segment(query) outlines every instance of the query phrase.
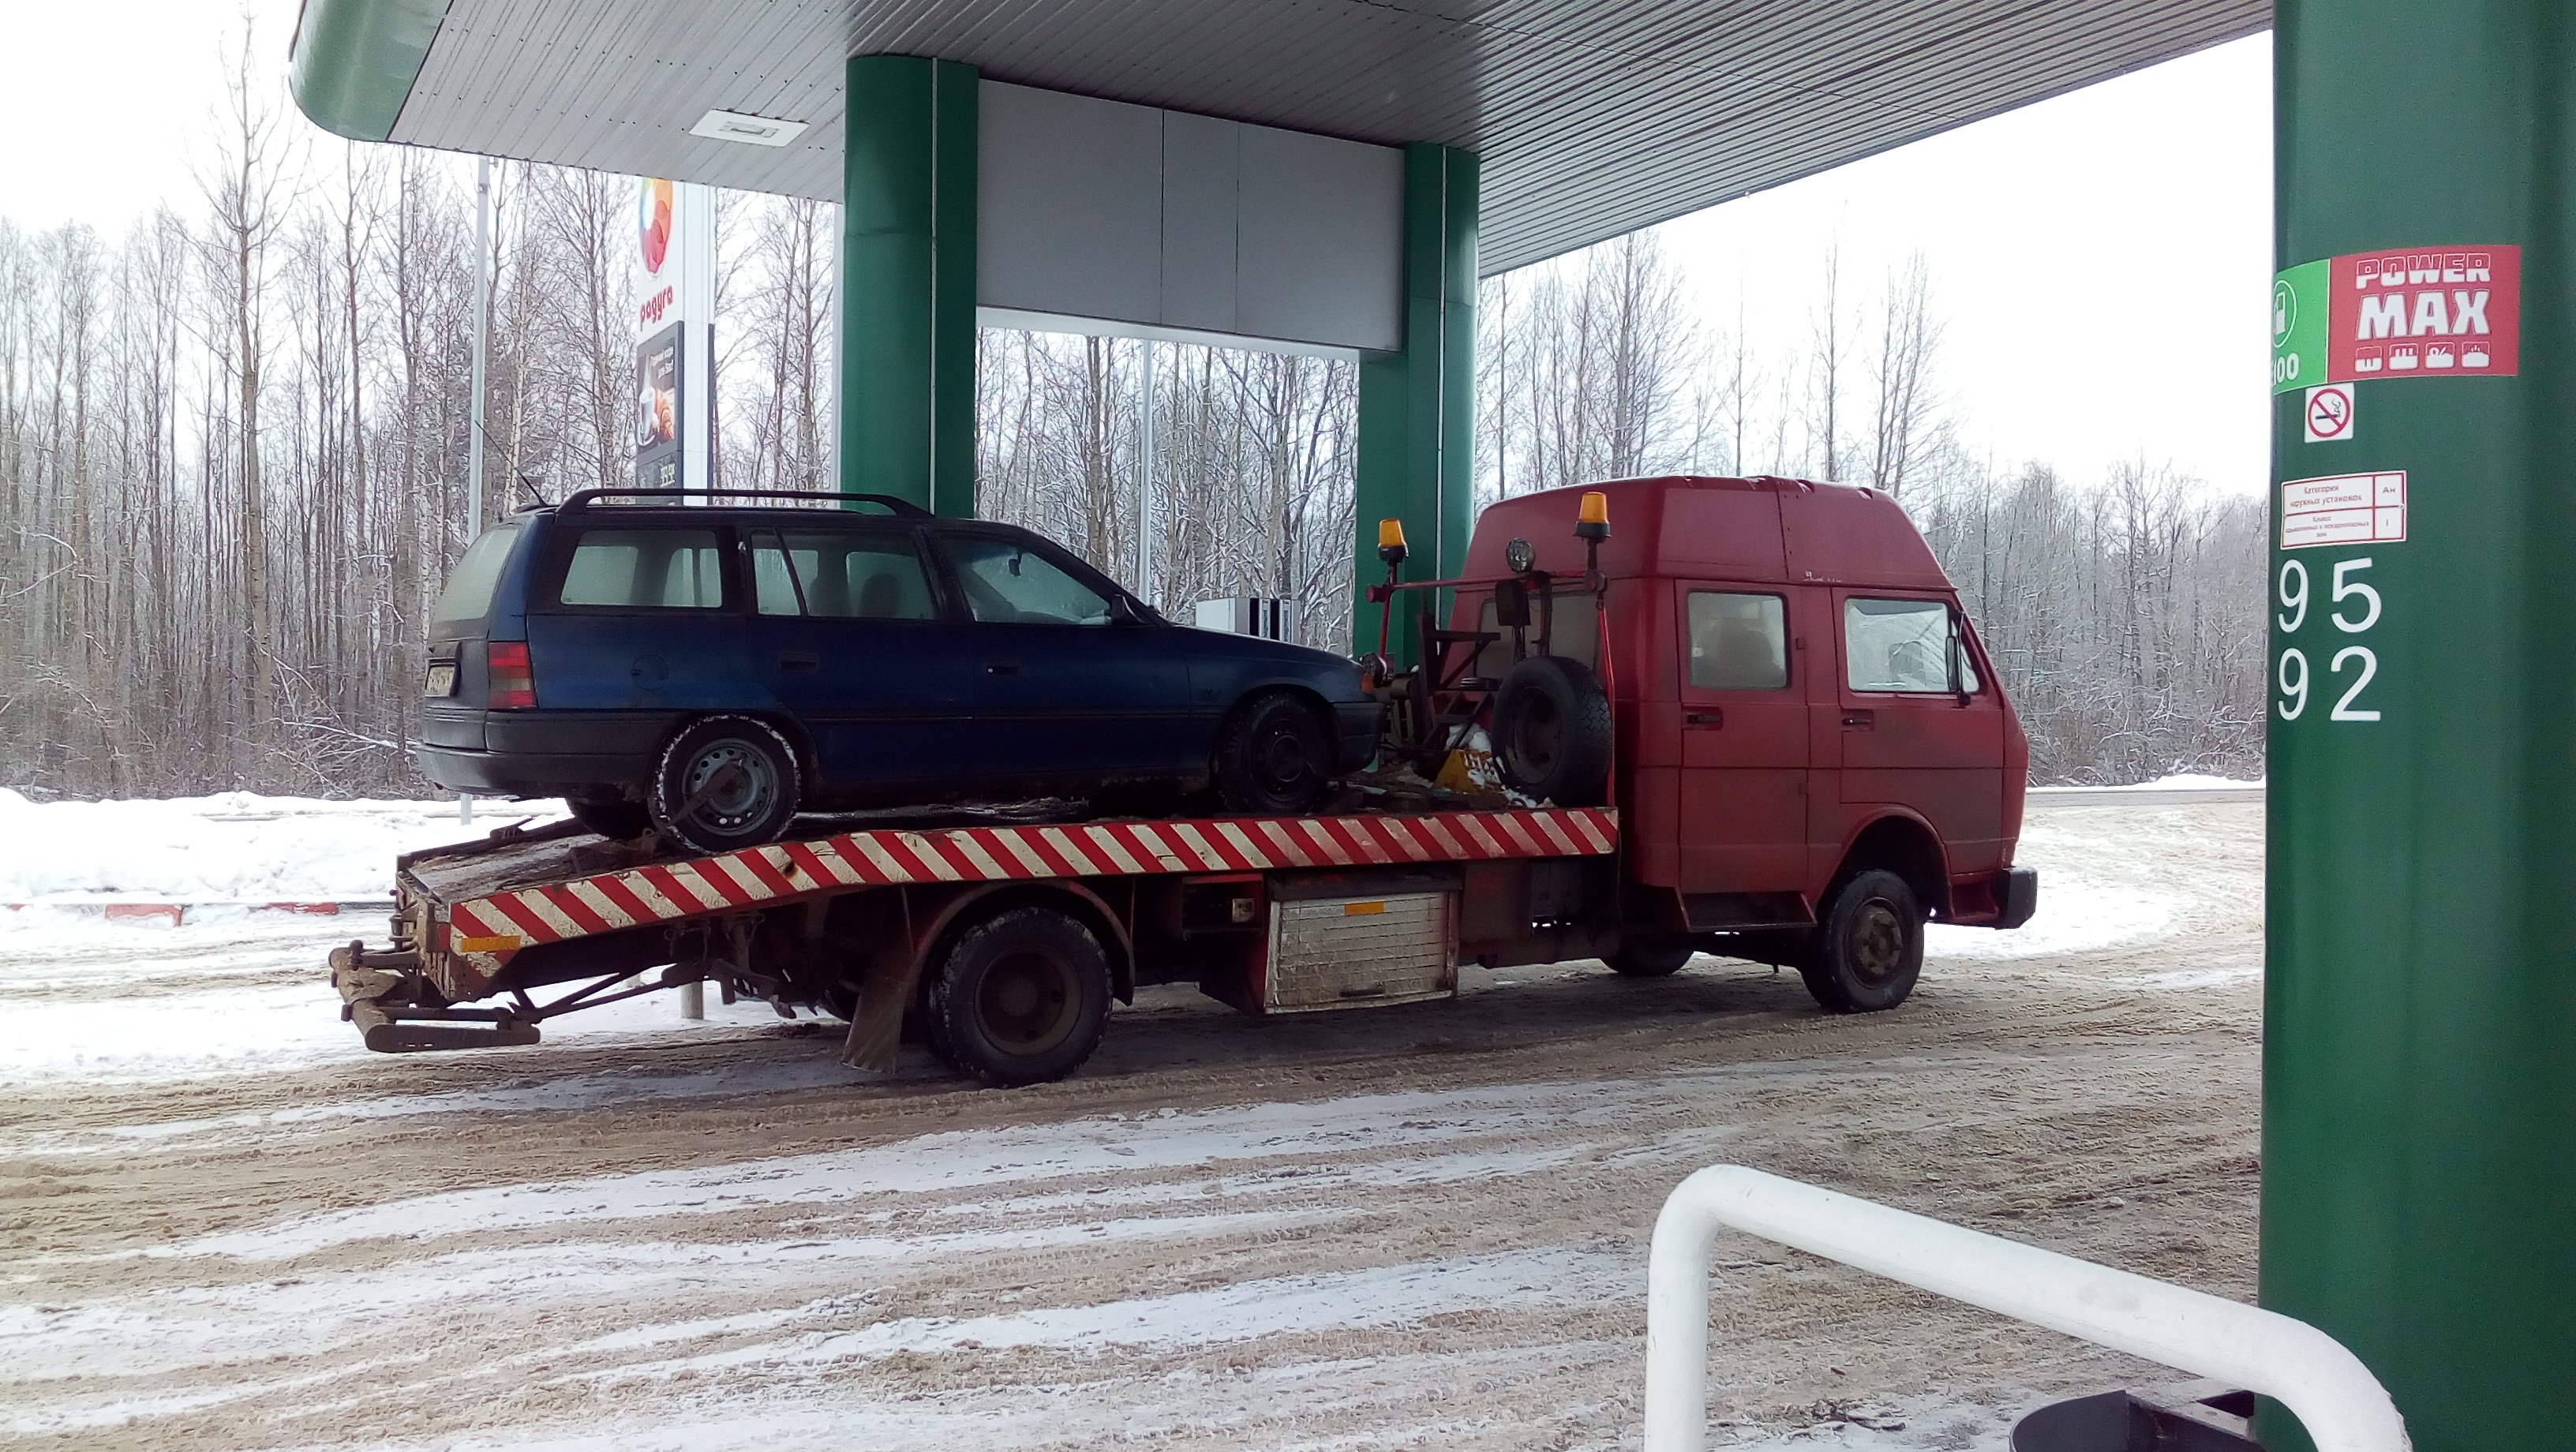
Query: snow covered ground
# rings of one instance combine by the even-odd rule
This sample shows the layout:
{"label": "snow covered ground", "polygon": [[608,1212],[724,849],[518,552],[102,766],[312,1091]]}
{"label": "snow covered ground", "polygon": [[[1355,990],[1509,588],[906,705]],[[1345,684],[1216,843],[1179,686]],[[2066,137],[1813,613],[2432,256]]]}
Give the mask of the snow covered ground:
{"label": "snow covered ground", "polygon": [[480,801],[472,825],[461,824],[455,801],[318,800],[236,793],[166,800],[37,803],[0,788],[0,904],[102,902],[251,903],[389,899],[393,858],[401,853],[480,837],[503,822],[556,820],[561,803]]}
{"label": "snow covered ground", "polygon": [[[434,1056],[367,1056],[320,978],[323,951],[378,924],[210,907],[177,928],[35,906],[0,915],[0,1435],[35,1447],[721,1449],[1182,1446],[1610,1448],[1635,1445],[1645,1237],[1662,1192],[1699,1164],[1743,1162],[2232,1295],[2250,1294],[2261,806],[2148,793],[2034,808],[2023,857],[2042,869],[2042,914],[2019,934],[1936,928],[1923,990],[1897,1014],[1825,1018],[1789,975],[1707,957],[1674,979],[1632,983],[1589,964],[1470,973],[1458,1003],[1249,1021],[1176,988],[1147,991],[1074,1081],[1010,1094],[964,1089],[914,1049],[892,1082],[860,1083],[833,1063],[834,1032],[742,1004],[687,1024],[663,995],[564,1020],[535,1048]],[[1746,1240],[1720,1250],[1712,1409],[1720,1442],[1853,1449],[1997,1448],[2026,1407],[2161,1374]],[[221,798],[153,811],[169,853],[64,872],[48,895],[358,897],[331,856],[454,839],[450,804],[303,812]],[[219,866],[234,829],[266,831],[303,876]],[[49,868],[9,858],[0,881],[28,888]]]}

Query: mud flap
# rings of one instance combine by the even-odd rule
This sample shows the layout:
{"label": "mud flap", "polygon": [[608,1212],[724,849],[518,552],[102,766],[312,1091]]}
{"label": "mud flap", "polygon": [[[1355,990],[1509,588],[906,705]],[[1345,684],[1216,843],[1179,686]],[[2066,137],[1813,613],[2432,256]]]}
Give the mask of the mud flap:
{"label": "mud flap", "polygon": [[922,970],[921,956],[911,950],[907,935],[881,946],[869,957],[840,1061],[850,1068],[889,1074],[896,1068],[903,1019]]}

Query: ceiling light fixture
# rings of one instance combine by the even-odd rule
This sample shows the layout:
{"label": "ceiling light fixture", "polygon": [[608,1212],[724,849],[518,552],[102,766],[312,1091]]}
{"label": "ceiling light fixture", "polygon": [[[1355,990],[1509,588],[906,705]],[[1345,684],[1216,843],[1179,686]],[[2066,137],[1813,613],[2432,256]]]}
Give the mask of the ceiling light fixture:
{"label": "ceiling light fixture", "polygon": [[708,111],[702,119],[690,128],[690,135],[772,147],[788,145],[806,128],[808,123],[767,118],[717,109]]}

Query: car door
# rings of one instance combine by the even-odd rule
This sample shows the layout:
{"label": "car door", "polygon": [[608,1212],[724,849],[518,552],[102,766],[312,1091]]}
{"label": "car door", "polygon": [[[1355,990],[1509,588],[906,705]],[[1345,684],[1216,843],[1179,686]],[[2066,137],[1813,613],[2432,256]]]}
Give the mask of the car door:
{"label": "car door", "polygon": [[977,765],[960,747],[959,729],[970,717],[979,687],[959,623],[944,619],[914,529],[901,524],[827,524],[763,527],[748,531],[758,662],[774,696],[806,729],[825,786],[846,787],[946,781],[968,774]]}
{"label": "car door", "polygon": [[741,605],[726,562],[733,548],[728,530],[677,522],[604,521],[557,527],[528,618],[528,636],[541,709],[628,710],[740,709],[760,705],[767,695],[745,638]]}
{"label": "car door", "polygon": [[1908,808],[1929,822],[1942,840],[1953,874],[1992,869],[2000,863],[2004,712],[1999,692],[1978,672],[1959,611],[1941,594],[1892,590],[1838,589],[1834,593],[1842,668],[1838,678],[1840,795],[1848,822],[1890,806]]}
{"label": "car door", "polygon": [[1789,594],[1779,586],[1676,581],[1682,720],[1678,860],[1684,893],[1797,892],[1806,876],[1809,830],[1807,787],[1810,749],[1805,680],[1791,649]]}
{"label": "car door", "polygon": [[982,671],[975,738],[999,769],[1020,776],[1169,776],[1185,770],[1192,737],[1186,661],[1173,643],[1176,628],[1127,614],[1115,587],[1063,553],[1016,533],[940,529],[934,537],[972,625],[961,638],[970,641],[970,658]]}

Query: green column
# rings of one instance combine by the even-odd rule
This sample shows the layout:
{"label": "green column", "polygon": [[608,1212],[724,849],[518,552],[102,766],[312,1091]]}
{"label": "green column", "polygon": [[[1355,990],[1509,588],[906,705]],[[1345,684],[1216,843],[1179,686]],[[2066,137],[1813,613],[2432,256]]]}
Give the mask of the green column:
{"label": "green column", "polygon": [[[1473,154],[1419,142],[1406,148],[1403,283],[1404,349],[1372,357],[1361,364],[1357,426],[1357,579],[1363,588],[1385,578],[1376,550],[1379,520],[1403,519],[1410,550],[1403,577],[1428,580],[1454,575],[1463,565],[1473,514],[1473,454],[1478,163]],[[1354,605],[1356,650],[1375,650],[1380,609],[1361,598]],[[1405,664],[1413,654],[1409,611],[1399,610],[1389,653]]]}
{"label": "green column", "polygon": [[978,73],[971,65],[909,56],[869,55],[847,60],[841,380],[839,435],[842,491],[895,495],[956,518],[973,516]]}
{"label": "green column", "polygon": [[[2576,363],[2567,332],[2576,314],[2576,110],[2576,10],[2558,0],[2279,0],[2277,12],[2277,254],[2282,269],[2360,253],[2444,255],[2473,245],[2521,248],[2520,371],[2511,378],[2357,371],[2350,441],[2306,442],[2301,389],[2275,398],[2274,480],[2404,471],[2405,538],[2282,549],[2275,488],[2261,1256],[2263,1304],[2313,1323],[2354,1350],[2388,1386],[2420,1452],[2576,1447],[2576,805]],[[2355,344],[2373,324],[2313,311],[2330,280],[2309,270],[2296,331]],[[2284,1413],[2268,1408],[2260,1431],[2274,1452],[2308,1445]],[[2360,302],[2358,275],[2330,283]],[[2323,381],[2311,355],[2297,381]],[[2381,311],[2382,341],[2403,335]]]}

